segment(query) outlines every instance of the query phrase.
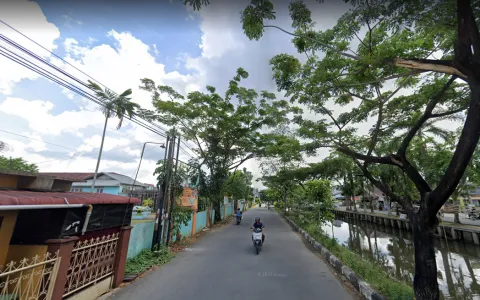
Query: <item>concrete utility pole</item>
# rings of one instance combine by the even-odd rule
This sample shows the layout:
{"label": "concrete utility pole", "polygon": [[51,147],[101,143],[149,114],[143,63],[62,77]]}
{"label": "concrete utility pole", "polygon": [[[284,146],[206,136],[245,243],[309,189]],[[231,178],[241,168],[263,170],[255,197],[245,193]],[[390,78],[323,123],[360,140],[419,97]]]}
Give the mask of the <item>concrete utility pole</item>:
{"label": "concrete utility pole", "polygon": [[[168,212],[169,210],[169,201],[168,203],[170,189],[172,168],[173,164],[173,149],[175,142],[175,138],[174,134],[171,138],[171,141],[169,147],[168,154],[168,158],[166,170],[166,181],[163,202],[164,211]],[[167,237],[167,230],[163,230],[163,239],[161,240],[165,241]],[[162,220],[163,224],[165,225],[165,220]],[[166,225],[168,225],[169,224],[167,220]]]}
{"label": "concrete utility pole", "polygon": [[[172,229],[173,221],[173,209],[175,204],[175,200],[174,185],[172,185],[171,190],[170,208],[169,211],[169,221],[166,245],[168,247],[170,240],[170,234]],[[177,173],[178,165],[178,161],[180,145],[180,137],[178,137],[177,142],[178,142],[177,147],[177,149],[175,167],[173,178],[175,180]],[[175,142],[175,136],[173,140]],[[175,144],[174,145],[175,148]]]}
{"label": "concrete utility pole", "polygon": [[164,194],[166,183],[166,179],[165,175],[166,167],[167,149],[169,149],[170,139],[168,135],[165,145],[165,150],[163,162],[163,169],[164,179],[160,186],[160,191],[156,198],[156,202],[155,206],[156,210],[155,222],[153,238],[152,243],[152,252],[156,247],[159,249],[161,245],[161,235],[163,227],[162,222],[164,198]]}

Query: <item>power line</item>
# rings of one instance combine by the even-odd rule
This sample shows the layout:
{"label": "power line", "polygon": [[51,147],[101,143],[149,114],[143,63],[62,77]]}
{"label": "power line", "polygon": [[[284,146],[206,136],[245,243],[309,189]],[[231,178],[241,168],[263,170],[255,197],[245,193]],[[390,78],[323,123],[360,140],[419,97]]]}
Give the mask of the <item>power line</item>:
{"label": "power line", "polygon": [[[35,72],[76,93],[90,100],[103,107],[106,107],[102,102],[96,99],[91,95],[75,86],[68,82],[56,76],[50,72],[44,69],[33,63],[27,61],[27,63],[23,62],[18,58],[26,59],[17,54],[12,52],[1,45],[0,47],[6,50],[16,56],[15,58],[11,55],[0,49],[0,54]],[[146,124],[142,123],[134,116],[133,118],[129,119],[133,122],[165,138],[165,133],[160,132],[151,126],[155,124]]]}
{"label": "power line", "polygon": [[[2,20],[0,22],[29,40],[48,52],[61,60],[83,74],[93,80],[97,82],[105,88],[109,89],[107,86],[81,70],[72,64],[45,47],[40,44],[34,40],[13,27]],[[10,44],[14,44],[16,48],[20,48],[24,51],[27,51],[29,54],[42,62],[47,64],[55,69],[60,72],[74,80],[90,89],[90,87],[83,82],[52,64],[25,48],[11,40],[2,35],[4,40],[8,40],[7,42]],[[168,130],[163,127],[153,123],[149,122],[149,123],[164,131]],[[113,90],[112,93],[116,94]]]}
{"label": "power line", "polygon": [[76,151],[76,149],[71,148],[64,146],[52,143],[44,141],[40,139],[34,138],[19,134],[5,130],[2,130],[0,129],[1,132],[3,132],[14,135],[29,139],[36,140],[43,142],[43,143],[59,147],[64,148],[70,150]]}
{"label": "power line", "polygon": [[[0,45],[0,54],[13,61],[31,70],[56,83],[105,108],[106,108],[105,103],[81,88],[59,77],[47,70],[30,61],[24,57]],[[86,83],[51,63],[5,36],[0,33],[0,39],[7,43],[9,46],[17,49],[52,68],[57,71],[90,90],[92,89]],[[141,118],[140,119],[135,115],[129,120],[163,137],[166,137],[165,133],[166,129],[159,125]],[[98,83],[108,89],[106,86],[97,80],[46,48],[4,21],[0,20],[0,22],[10,28],[24,37],[63,61],[75,69]],[[182,143],[190,150],[195,153],[192,149],[191,146],[182,140]],[[194,156],[182,149],[183,152],[192,157]],[[158,129],[159,129],[165,132],[159,132]]]}
{"label": "power line", "polygon": [[[31,70],[80,95],[88,99],[105,108],[106,108],[105,104],[92,95],[71,83],[61,78],[47,70],[30,61],[24,57],[2,46],[0,46],[4,50],[0,50],[0,54],[13,61]],[[62,70],[25,48],[1,34],[0,35],[0,39],[17,49],[40,61],[89,89],[89,86],[77,78]],[[157,131],[157,129],[164,130],[163,128],[149,121],[140,118],[140,121],[135,115],[129,120],[161,136],[165,137],[165,133]],[[144,122],[149,124],[142,123]]]}

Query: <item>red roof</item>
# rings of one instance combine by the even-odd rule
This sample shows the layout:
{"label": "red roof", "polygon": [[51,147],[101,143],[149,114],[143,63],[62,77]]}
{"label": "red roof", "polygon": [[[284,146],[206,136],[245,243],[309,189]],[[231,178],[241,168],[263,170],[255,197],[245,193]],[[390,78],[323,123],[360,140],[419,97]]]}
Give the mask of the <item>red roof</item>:
{"label": "red roof", "polygon": [[44,175],[51,176],[55,177],[59,179],[65,179],[75,181],[73,182],[83,181],[95,175],[93,174],[95,173],[86,173],[88,172],[80,173],[72,173],[46,172],[42,172],[38,174],[40,175]]}
{"label": "red roof", "polygon": [[67,192],[37,192],[13,190],[0,190],[0,205],[50,205],[67,204],[124,204],[131,203],[135,204],[140,203],[140,199],[136,198],[131,198],[124,196],[100,193]]}

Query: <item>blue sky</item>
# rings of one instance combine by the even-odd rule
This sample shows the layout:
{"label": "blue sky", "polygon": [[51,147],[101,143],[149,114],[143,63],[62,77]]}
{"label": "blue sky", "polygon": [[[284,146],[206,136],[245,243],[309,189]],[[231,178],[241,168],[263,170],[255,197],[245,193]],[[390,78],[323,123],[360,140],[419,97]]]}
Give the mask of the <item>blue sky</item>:
{"label": "blue sky", "polygon": [[[114,28],[117,32],[129,32],[134,36],[153,48],[155,44],[158,50],[158,55],[152,50],[151,54],[155,56],[156,60],[165,64],[167,72],[177,70],[181,72],[187,72],[181,64],[178,69],[176,57],[183,52],[195,57],[200,55],[201,32],[198,18],[191,18],[180,0],[172,3],[168,1],[127,1],[105,0],[94,1],[58,0],[39,0],[38,2],[49,22],[53,23],[60,29],[61,35],[57,43],[62,43],[65,38],[74,38],[82,45],[96,45],[107,44],[114,47],[115,40],[106,36],[107,32]],[[59,48],[56,55],[65,55],[64,49]]]}
{"label": "blue sky", "polygon": [[[167,1],[144,0],[132,1],[101,0],[97,1],[49,0],[8,0],[0,9],[0,18],[63,58],[67,59],[87,74],[117,92],[132,88],[133,100],[145,108],[151,108],[151,96],[138,88],[141,78],[152,78],[157,84],[168,85],[185,95],[192,91],[203,91],[206,85],[215,86],[221,94],[241,66],[251,75],[244,83],[246,87],[276,92],[269,60],[277,54],[288,53],[304,59],[291,44],[291,38],[280,31],[268,30],[260,41],[250,41],[244,34],[240,22],[240,12],[249,0],[227,1],[211,0],[211,5],[194,14],[183,5],[181,0]],[[63,88],[0,56],[0,69],[9,70],[0,74],[0,128],[30,137],[26,138],[0,132],[0,140],[12,146],[3,155],[23,158],[32,163],[39,163],[40,171],[57,172],[91,172],[95,168],[104,121],[100,108],[95,104],[77,95],[66,92]],[[120,130],[116,129],[117,119],[111,119],[108,124],[100,171],[112,171],[131,176],[136,169],[143,143],[147,141],[164,142],[164,138],[127,121]],[[0,24],[0,32],[84,81],[88,79],[85,75],[71,68],[11,30]],[[336,0],[326,0],[322,6],[312,0],[315,18],[321,26],[332,26],[340,14]],[[163,150],[157,147],[148,146],[138,178],[145,183],[156,183],[152,174],[157,160],[163,157]],[[291,22],[285,5],[281,5],[275,24],[290,31]],[[244,164],[255,176],[259,176],[258,162],[251,160]],[[191,157],[180,151],[180,159],[187,162]],[[47,144],[53,143],[64,147]]]}

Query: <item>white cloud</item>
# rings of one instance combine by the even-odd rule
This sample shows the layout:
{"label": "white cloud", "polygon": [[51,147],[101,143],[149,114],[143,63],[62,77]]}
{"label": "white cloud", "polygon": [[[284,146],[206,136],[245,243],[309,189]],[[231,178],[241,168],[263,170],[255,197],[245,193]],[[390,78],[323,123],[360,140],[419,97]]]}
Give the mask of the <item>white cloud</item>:
{"label": "white cloud", "polygon": [[[128,145],[131,141],[129,139],[123,138],[114,138],[107,136],[105,138],[103,151],[109,151],[116,148],[116,147]],[[78,146],[78,151],[82,152],[83,151],[89,152],[93,150],[98,148],[101,143],[101,135],[95,135],[93,136],[88,138],[84,140],[84,144],[82,144],[79,148]]]}
{"label": "white cloud", "polygon": [[[60,35],[58,28],[54,25],[48,22],[43,14],[41,9],[37,3],[25,0],[4,0],[1,5],[0,14],[0,19],[9,25],[21,32],[49,50],[56,49],[55,41]],[[0,72],[0,93],[10,94],[15,83],[19,82],[23,79],[35,79],[40,76],[32,71],[10,60],[3,56],[0,56],[0,70],[8,70],[8,72],[4,71]],[[48,58],[51,53],[41,48],[4,24],[0,24],[0,34],[4,35],[8,38],[33,51],[43,58]],[[16,53],[20,53],[20,51],[15,49],[11,46],[7,46],[5,42],[1,41],[0,45],[5,46]]]}
{"label": "white cloud", "polygon": [[[157,43],[150,46],[129,33],[111,30],[105,34],[114,41],[114,47],[105,44],[93,46],[94,39],[89,38],[85,45],[67,36],[62,45],[67,53],[65,60],[118,93],[131,87],[133,91],[133,100],[145,108],[153,108],[149,94],[137,88],[141,78],[151,78],[158,84],[170,85],[182,94],[203,89],[208,84],[216,87],[221,94],[239,66],[250,72],[250,78],[244,83],[253,89],[276,91],[268,61],[276,54],[288,53],[304,59],[291,44],[291,37],[275,29],[268,29],[261,41],[250,41],[243,32],[240,22],[240,12],[249,1],[221,1],[217,0],[197,13],[188,8],[189,20],[199,19],[202,35],[200,48],[203,54],[195,58],[184,53],[178,55],[178,61],[194,73],[182,75],[179,71],[167,72],[163,63],[158,63],[152,54],[158,54],[165,45]],[[60,143],[75,148],[78,156],[58,161],[44,163],[40,165],[42,171],[94,171],[96,158],[81,155],[85,153],[98,152],[104,119],[96,104],[65,89],[63,95],[78,104],[78,109],[53,114],[55,107],[46,94],[31,102],[13,96],[0,103],[0,111],[17,117],[26,123],[25,133],[48,141],[53,139],[60,140],[68,133],[85,138]],[[99,168],[103,171],[114,171],[133,177],[144,141],[164,142],[164,138],[126,121],[123,129],[115,130],[117,121],[113,118],[109,123],[105,144],[105,153],[125,154],[125,158],[103,159]],[[37,4],[26,1],[16,1],[14,15],[3,9],[0,13],[0,19],[7,21],[49,49],[55,49],[54,41],[61,35],[58,29],[47,21]],[[34,73],[0,57],[0,68],[9,70],[8,74],[0,72],[0,93],[10,93],[14,84],[24,78],[38,78]],[[332,26],[345,8],[333,0],[320,4],[312,0],[313,16],[319,28],[327,28]],[[49,161],[47,156],[36,153],[49,147],[35,144],[32,140],[28,141],[1,137],[13,145],[16,150],[11,153],[33,162]],[[150,158],[143,161],[138,180],[154,183],[153,171],[156,159],[163,157],[154,147],[147,147]],[[291,25],[285,3],[280,3],[277,18],[272,23],[289,30]],[[85,82],[89,78],[74,68],[55,58],[49,57],[51,61]],[[251,160],[244,164],[257,178],[260,174],[257,161]],[[24,46],[49,58],[48,53],[27,43]],[[308,162],[320,160],[328,151],[323,151],[316,157],[307,158]],[[10,31],[6,35],[18,41],[24,39]],[[187,161],[189,157],[180,152],[182,160]],[[29,16],[28,23],[19,16]],[[335,115],[342,111],[335,106]],[[0,128],[8,127],[0,121]],[[369,123],[363,128],[368,131]],[[319,117],[306,113],[313,118]]]}
{"label": "white cloud", "polygon": [[[28,123],[30,130],[45,135],[59,135],[66,132],[77,133],[79,129],[85,128],[89,126],[101,126],[104,122],[104,116],[98,111],[87,111],[83,110],[77,111],[65,111],[57,115],[50,114],[55,105],[50,101],[37,100],[29,101],[18,98],[8,97],[0,105],[0,111],[25,119]],[[115,127],[112,123],[110,127]],[[9,125],[5,125],[4,129]]]}
{"label": "white cloud", "polygon": [[[153,108],[150,95],[144,91],[140,90],[138,87],[142,78],[151,78],[158,84],[163,84],[170,85],[182,93],[192,90],[200,79],[191,75],[185,75],[175,72],[166,73],[164,65],[156,62],[154,57],[150,53],[151,48],[140,40],[136,38],[129,33],[119,33],[112,30],[107,33],[115,42],[116,48],[104,44],[90,48],[78,46],[78,42],[73,39],[66,40],[67,61],[84,72],[107,86],[111,89],[119,93],[129,88],[133,89],[133,101],[138,103],[145,108]],[[64,64],[64,68],[70,73],[85,81],[90,78],[88,78],[70,66]]]}

